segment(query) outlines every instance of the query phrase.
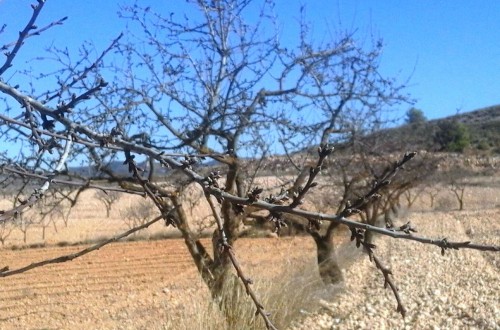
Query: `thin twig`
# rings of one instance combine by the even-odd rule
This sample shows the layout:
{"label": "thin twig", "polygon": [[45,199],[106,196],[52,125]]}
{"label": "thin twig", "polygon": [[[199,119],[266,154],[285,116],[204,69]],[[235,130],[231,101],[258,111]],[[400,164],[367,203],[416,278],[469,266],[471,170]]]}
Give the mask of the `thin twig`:
{"label": "thin twig", "polygon": [[0,76],[9,68],[12,66],[12,62],[16,56],[19,50],[24,43],[24,40],[29,37],[29,33],[35,26],[35,22],[43,7],[46,2],[39,0],[37,5],[32,5],[33,13],[29,21],[23,30],[19,34],[18,40],[15,42],[15,46],[11,52],[7,53],[7,57],[5,62],[1,68],[0,66]]}
{"label": "thin twig", "polygon": [[[73,142],[90,147],[97,147],[110,150],[123,151],[123,147],[118,145],[97,143],[82,138],[74,135],[70,137],[46,130],[34,127],[26,123],[4,115],[0,113],[0,119],[7,123],[29,129],[34,130],[39,134],[46,135],[59,140],[64,140],[73,139]],[[193,158],[218,157],[223,157],[225,154],[215,153],[194,153],[190,154],[184,153],[176,153],[160,151],[155,151],[156,157],[153,158],[159,161],[161,157],[177,157],[182,158],[189,157]],[[5,93],[9,90],[15,90],[0,80],[0,91]],[[22,103],[25,96],[18,91],[13,95],[17,95]],[[97,139],[97,141],[103,140],[109,140],[114,142],[114,140],[102,135],[101,139]],[[48,107],[47,110],[51,110]],[[155,149],[149,149],[152,151]]]}
{"label": "thin twig", "polygon": [[[28,33],[23,39],[27,39],[34,36],[38,36],[40,35],[44,32],[53,27],[58,25],[62,25],[64,21],[69,17],[66,16],[56,21],[54,21],[43,27],[33,32]],[[18,40],[14,41],[4,45],[0,48],[0,51],[3,51],[8,49],[8,48],[18,44]]]}
{"label": "thin twig", "polygon": [[[105,186],[91,184],[86,181],[75,181],[55,179],[51,179],[51,184],[57,184],[67,186],[83,187],[87,188],[96,189],[103,191],[113,191],[125,193],[129,194],[144,195],[144,193],[138,191],[127,189]],[[9,166],[4,165],[0,165],[0,170],[2,170],[16,174],[22,177],[30,177],[43,180],[50,180],[50,176],[33,173],[23,170],[13,168]]]}
{"label": "thin twig", "polygon": [[397,306],[396,310],[401,314],[404,319],[407,311],[405,307],[399,294],[399,290],[392,278],[392,271],[388,268],[384,266],[379,258],[375,255],[372,247],[365,245],[364,248],[368,255],[369,255],[370,261],[373,261],[378,269],[379,269],[384,277],[384,288],[390,287],[397,302]]}
{"label": "thin twig", "polygon": [[63,170],[71,149],[72,143],[72,139],[67,139],[64,150],[53,173],[47,177],[43,185],[39,188],[34,190],[30,197],[26,201],[22,201],[20,205],[10,210],[6,211],[1,211],[0,216],[0,222],[2,222],[17,216],[23,212],[27,207],[33,206],[36,202],[40,200],[43,195],[49,188],[52,182],[52,178],[59,172]]}
{"label": "thin twig", "polygon": [[48,259],[38,262],[33,263],[29,265],[16,269],[12,270],[8,270],[8,267],[4,267],[5,271],[0,271],[0,277],[6,277],[26,272],[33,269],[41,267],[46,265],[58,263],[63,263],[85,255],[89,253],[99,249],[111,243],[115,242],[136,232],[140,230],[144,229],[161,220],[165,217],[161,215],[142,225],[133,228],[123,233],[106,240],[100,243],[91,246],[87,248],[74,253],[57,257],[52,259]]}

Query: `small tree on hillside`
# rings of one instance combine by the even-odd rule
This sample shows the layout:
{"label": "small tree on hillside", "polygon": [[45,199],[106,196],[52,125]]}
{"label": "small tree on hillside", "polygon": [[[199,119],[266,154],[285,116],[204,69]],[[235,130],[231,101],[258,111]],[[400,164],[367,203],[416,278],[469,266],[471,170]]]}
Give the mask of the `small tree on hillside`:
{"label": "small tree on hillside", "polygon": [[415,108],[410,108],[406,113],[406,118],[405,120],[407,124],[421,124],[427,121],[427,119],[425,115],[422,110]]}
{"label": "small tree on hillside", "polygon": [[464,199],[465,187],[466,189],[465,183],[454,180],[450,183],[450,188],[457,200],[459,205],[459,211],[462,211],[464,208]]}
{"label": "small tree on hillside", "polygon": [[429,197],[430,203],[430,209],[433,209],[436,197],[439,194],[440,190],[440,189],[434,185],[432,186],[428,186],[426,190],[427,193]]}
{"label": "small tree on hillside", "polygon": [[466,168],[465,169],[463,164],[452,164],[454,165],[447,169],[443,176],[450,190],[453,194],[458,204],[459,211],[462,211],[464,209],[465,197],[465,192],[467,188],[468,184],[468,178],[474,175],[471,171]]}

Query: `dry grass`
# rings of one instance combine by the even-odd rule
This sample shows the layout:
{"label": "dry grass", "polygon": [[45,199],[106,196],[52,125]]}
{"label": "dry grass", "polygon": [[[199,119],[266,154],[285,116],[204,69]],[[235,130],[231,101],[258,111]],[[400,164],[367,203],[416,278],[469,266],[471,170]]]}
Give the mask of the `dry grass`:
{"label": "dry grass", "polygon": [[[309,263],[291,271],[283,272],[272,279],[259,279],[255,281],[254,287],[267,311],[271,313],[273,324],[280,329],[285,329],[296,323],[300,322],[303,318],[318,310],[321,306],[322,299],[333,300],[337,294],[342,292],[343,286],[333,286],[326,289],[318,275],[313,261]],[[195,329],[204,330],[261,329],[265,328],[261,317],[255,315],[255,307],[243,291],[236,290],[231,285],[225,292],[226,305],[220,309],[218,304],[214,302],[208,297],[208,293],[191,297],[188,307],[177,314],[171,314],[166,323],[166,328],[171,329],[188,330]]]}

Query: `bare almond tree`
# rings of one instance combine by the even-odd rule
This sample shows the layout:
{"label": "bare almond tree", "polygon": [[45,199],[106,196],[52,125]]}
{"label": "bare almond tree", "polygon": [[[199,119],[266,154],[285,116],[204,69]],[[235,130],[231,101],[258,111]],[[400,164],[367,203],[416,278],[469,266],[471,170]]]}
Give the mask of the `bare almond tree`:
{"label": "bare almond tree", "polygon": [[114,191],[99,190],[97,191],[96,191],[94,196],[105,206],[106,210],[106,217],[109,218],[111,210],[114,204],[118,201],[121,196],[120,192]]}
{"label": "bare almond tree", "polygon": [[[461,180],[457,178],[452,178],[449,183],[449,186],[459,205],[459,211],[462,211],[464,208],[464,198],[466,188],[466,184],[465,180]],[[455,176],[454,174],[453,177]]]}
{"label": "bare almond tree", "polygon": [[17,219],[15,219],[14,223],[16,227],[16,229],[20,231],[22,233],[23,239],[23,243],[26,244],[27,242],[29,229],[35,224],[35,220],[29,216],[22,214],[23,215],[19,215]]}
{"label": "bare almond tree", "polygon": [[432,209],[434,208],[436,196],[439,194],[439,188],[435,187],[428,187],[427,192],[428,196],[429,194],[430,204],[430,208]]}
{"label": "bare almond tree", "polygon": [[59,217],[60,213],[59,209],[53,205],[52,205],[44,198],[41,202],[37,203],[36,208],[32,210],[37,213],[33,215],[33,223],[38,227],[42,229],[42,240],[45,241],[48,227],[53,226],[55,232],[57,232],[57,226],[56,222]]}
{"label": "bare almond tree", "polygon": [[[279,229],[290,215],[299,218],[310,230],[318,246],[318,260],[330,261],[333,254],[329,231],[320,234],[321,223],[347,226],[356,245],[367,253],[396,298],[398,312],[404,316],[406,311],[390,270],[383,265],[366,233],[374,233],[438,246],[444,254],[447,249],[467,248],[488,251],[499,251],[499,247],[416,236],[408,227],[382,228],[358,221],[354,216],[366,211],[403,168],[413,161],[417,154],[410,151],[375,173],[378,177],[353,199],[348,196],[337,214],[313,212],[300,207],[308,194],[318,187],[317,179],[333,152],[332,143],[352,140],[378,128],[385,117],[381,110],[407,100],[399,83],[380,74],[378,64],[382,43],[376,40],[366,46],[357,41],[353,33],[342,33],[322,44],[311,42],[306,22],[301,21],[296,45],[281,45],[272,1],[188,1],[190,16],[157,13],[137,5],[123,8],[122,15],[135,30],[110,40],[110,46],[98,53],[83,45],[75,62],[71,52],[53,47],[50,51],[59,60],[60,68],[35,75],[46,83],[40,92],[18,77],[14,68],[16,57],[30,39],[64,22],[65,17],[40,28],[35,23],[46,2],[38,1],[29,20],[15,41],[5,43],[6,59],[0,67],[0,90],[5,106],[0,115],[0,139],[19,149],[0,153],[1,171],[10,180],[18,180],[14,206],[0,213],[0,222],[12,221],[43,199],[55,186],[78,187],[78,192],[91,188],[145,196],[156,208],[156,216],[116,236],[75,253],[40,261],[15,269],[1,268],[0,277],[16,275],[44,265],[72,260],[162,221],[178,228],[202,278],[216,301],[223,305],[230,302],[224,294],[240,291],[247,293],[268,330],[275,327],[239,263],[233,246],[246,219],[257,210],[268,212],[267,220]],[[262,159],[278,141],[288,155],[310,145],[319,146],[303,182],[272,196],[263,196],[263,189],[249,184],[255,176],[244,158]],[[213,256],[192,228],[183,198],[186,186],[192,182],[199,184],[216,226],[212,238]],[[326,282],[336,280],[336,264],[320,263],[318,270]],[[166,185],[157,178],[171,175],[185,178]],[[84,173],[69,169],[69,165],[83,164]],[[119,64],[105,58],[112,53],[120,57]],[[98,186],[103,179],[114,186]]]}
{"label": "bare almond tree", "polygon": [[[125,54],[128,62],[123,74],[126,87],[120,82],[112,85],[111,95],[122,95],[118,104],[105,109],[116,109],[102,115],[134,122],[142,133],[136,133],[129,137],[145,146],[151,146],[166,151],[186,151],[191,154],[201,154],[217,163],[224,178],[224,191],[245,198],[253,189],[249,184],[251,177],[245,163],[241,159],[247,155],[263,155],[274,140],[281,143],[284,150],[291,152],[311,144],[322,145],[362,134],[381,126],[383,122],[383,109],[408,100],[402,92],[403,86],[391,78],[383,78],[378,69],[378,61],[382,48],[382,41],[374,40],[366,46],[358,41],[352,33],[342,33],[321,44],[314,43],[308,33],[309,27],[302,12],[298,28],[301,32],[294,47],[283,47],[278,37],[277,22],[271,1],[264,1],[256,15],[256,22],[250,24],[245,20],[256,4],[251,1],[202,1],[192,3],[192,10],[198,13],[197,20],[179,15],[164,15],[134,6],[123,8],[122,16],[143,29],[144,33],[119,44],[118,48]],[[227,276],[231,277],[231,263],[227,255],[216,255],[214,260],[205,259],[205,251],[192,248],[191,252],[201,272],[215,274],[215,279],[206,282],[217,297]],[[221,214],[228,244],[232,245],[239,236],[243,223],[252,212],[239,213],[231,203],[223,200]],[[314,236],[321,247],[331,241],[333,232],[329,231],[327,236]],[[317,252],[325,256],[318,259],[321,265],[332,258],[334,250],[330,245],[328,253]],[[295,199],[293,207],[302,199],[300,192],[289,190],[288,198]],[[179,227],[186,237],[193,237],[192,229],[184,226]],[[190,223],[185,212],[178,215],[181,222]],[[193,165],[197,158],[186,158],[186,166]],[[308,227],[308,219],[302,219],[302,223]],[[214,246],[213,251],[221,251]]]}
{"label": "bare almond tree", "polygon": [[122,220],[126,225],[130,229],[143,225],[153,218],[156,212],[155,205],[147,199],[142,199],[137,203],[127,206],[129,207],[124,208],[120,215]]}
{"label": "bare almond tree", "polygon": [[0,223],[0,243],[4,246],[6,241],[11,234],[15,227],[14,227],[12,223],[7,222],[4,222]]}

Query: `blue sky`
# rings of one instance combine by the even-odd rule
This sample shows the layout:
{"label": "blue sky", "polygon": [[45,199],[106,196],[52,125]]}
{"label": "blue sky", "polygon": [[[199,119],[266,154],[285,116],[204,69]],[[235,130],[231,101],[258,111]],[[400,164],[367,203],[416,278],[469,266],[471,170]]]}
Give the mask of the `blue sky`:
{"label": "blue sky", "polygon": [[[279,15],[285,41],[290,23],[298,20],[300,4],[307,3],[307,17],[313,22],[315,38],[325,40],[337,30],[357,30],[359,39],[367,38],[372,34],[383,38],[385,46],[382,62],[382,72],[387,75],[400,77],[401,82],[410,77],[408,92],[417,100],[416,107],[422,109],[428,118],[437,118],[455,114],[457,111],[464,112],[500,103],[500,0],[459,1],[444,0],[440,1],[350,0],[304,1],[278,1],[276,10]],[[70,16],[63,26],[52,29],[40,37],[29,39],[29,52],[22,52],[17,60],[19,65],[38,55],[43,55],[43,48],[53,43],[60,47],[67,46],[75,51],[84,40],[93,41],[99,51],[103,49],[124,29],[125,21],[118,18],[118,5],[133,1],[96,1],[48,0],[38,22],[39,27],[64,16]],[[31,14],[30,4],[36,1],[12,0],[0,0],[0,26],[7,23],[7,31],[0,36],[0,45],[10,41],[24,25]],[[184,1],[177,0],[149,1],[138,2],[168,13],[182,7]]]}

